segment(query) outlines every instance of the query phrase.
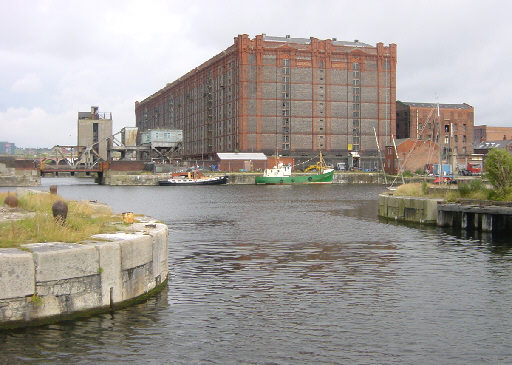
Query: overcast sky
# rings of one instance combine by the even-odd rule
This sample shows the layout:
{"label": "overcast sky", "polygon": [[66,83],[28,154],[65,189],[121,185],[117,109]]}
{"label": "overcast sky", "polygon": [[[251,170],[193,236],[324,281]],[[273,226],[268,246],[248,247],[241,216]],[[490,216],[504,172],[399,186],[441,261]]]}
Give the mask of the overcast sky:
{"label": "overcast sky", "polygon": [[511,59],[512,1],[391,1],[343,1],[261,0],[253,2],[243,1],[128,1],[78,1],[66,0],[18,1],[0,0],[2,19],[0,25],[0,141],[14,142],[19,147],[51,147],[55,145],[77,145],[77,112],[90,110],[90,106],[98,105],[101,112],[113,112],[114,133],[126,126],[135,126],[134,102],[140,101],[233,44],[233,37],[246,33],[252,38],[258,34],[325,39],[335,37],[339,40],[357,40],[374,45],[379,42],[397,44],[397,100],[418,102],[467,103],[475,107],[475,125],[512,126],[510,107],[512,83]]}

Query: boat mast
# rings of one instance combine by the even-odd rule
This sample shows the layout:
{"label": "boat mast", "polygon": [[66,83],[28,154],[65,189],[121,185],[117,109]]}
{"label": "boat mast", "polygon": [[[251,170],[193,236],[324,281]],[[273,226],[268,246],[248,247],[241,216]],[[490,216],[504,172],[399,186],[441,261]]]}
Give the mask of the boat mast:
{"label": "boat mast", "polygon": [[385,183],[387,185],[386,171],[385,173],[384,168],[382,157],[382,156],[378,140],[375,127],[373,127],[376,141],[377,146],[380,160],[381,166],[382,171],[383,171]]}
{"label": "boat mast", "polygon": [[396,159],[397,159],[398,168],[401,175],[402,183],[403,184],[405,184],[402,168],[401,168],[398,154],[397,149],[397,148],[394,137],[392,134],[392,139],[394,147]]}
{"label": "boat mast", "polygon": [[438,126],[439,130],[438,133],[438,137],[439,157],[439,170],[438,170],[440,182],[442,181],[443,177],[442,178],[443,173],[442,158],[442,149],[441,145],[442,141],[442,134],[440,113],[440,109],[439,102],[437,102],[437,108]]}

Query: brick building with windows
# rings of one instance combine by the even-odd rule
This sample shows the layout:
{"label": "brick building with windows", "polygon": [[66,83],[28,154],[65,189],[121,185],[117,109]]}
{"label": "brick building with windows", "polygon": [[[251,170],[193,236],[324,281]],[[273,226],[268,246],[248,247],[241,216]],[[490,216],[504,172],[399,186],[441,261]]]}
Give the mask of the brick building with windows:
{"label": "brick building with windows", "polygon": [[512,127],[499,127],[483,125],[474,126],[474,145],[481,143],[479,142],[491,141],[508,140],[512,140]]}
{"label": "brick building with windows", "polygon": [[246,35],[235,36],[233,45],[211,59],[142,101],[135,103],[136,124],[140,131],[156,128],[183,129],[185,157],[213,159],[216,152],[263,152],[270,155],[278,150],[281,155],[295,156],[315,155],[320,150],[329,157],[347,157],[350,151],[360,154],[363,162],[368,155],[377,160],[376,134],[382,147],[387,144],[395,130],[396,44],[385,46],[381,43],[373,46],[357,41],[349,42],[332,39],[273,37],[263,34],[251,39]]}
{"label": "brick building with windows", "polygon": [[[407,138],[414,140],[434,141],[441,149],[441,155],[443,162],[450,163],[466,164],[470,160],[470,156],[473,152],[474,108],[466,103],[460,104],[449,104],[419,103],[396,101],[396,139]],[[437,163],[440,160],[438,155],[436,159],[433,163]]]}

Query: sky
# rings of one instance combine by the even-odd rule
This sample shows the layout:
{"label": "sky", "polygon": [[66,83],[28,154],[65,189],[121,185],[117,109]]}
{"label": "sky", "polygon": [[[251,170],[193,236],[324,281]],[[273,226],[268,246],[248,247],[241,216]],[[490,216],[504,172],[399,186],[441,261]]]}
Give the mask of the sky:
{"label": "sky", "polygon": [[0,141],[14,142],[18,147],[48,147],[77,144],[77,113],[98,105],[101,112],[112,112],[114,134],[126,126],[135,126],[134,105],[230,46],[237,34],[283,36],[324,39],[333,38],[349,41],[357,40],[374,45],[379,42],[397,44],[397,100],[416,102],[467,103],[475,107],[475,125],[512,126],[510,111],[512,77],[510,37],[512,33],[512,1],[369,0],[361,1],[330,0],[316,1],[261,0],[251,3],[247,1],[95,0],[82,1],[66,0],[0,0]]}

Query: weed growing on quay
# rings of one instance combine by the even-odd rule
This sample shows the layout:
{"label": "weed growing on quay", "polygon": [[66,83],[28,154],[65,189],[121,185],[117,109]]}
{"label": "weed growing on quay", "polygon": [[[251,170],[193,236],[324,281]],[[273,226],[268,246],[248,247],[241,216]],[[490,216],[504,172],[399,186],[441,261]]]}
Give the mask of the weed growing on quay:
{"label": "weed growing on quay", "polygon": [[[0,223],[0,248],[17,247],[21,244],[39,242],[81,242],[98,233],[108,233],[117,231],[115,224],[121,223],[121,216],[112,216],[110,212],[100,213],[95,212],[87,203],[74,201],[67,201],[69,208],[68,216],[65,222],[53,219],[51,207],[56,200],[63,200],[60,196],[52,194],[35,194],[31,193],[19,198],[19,210],[26,212],[33,212],[33,214],[22,219]],[[8,193],[0,193],[0,201],[2,205]]]}

